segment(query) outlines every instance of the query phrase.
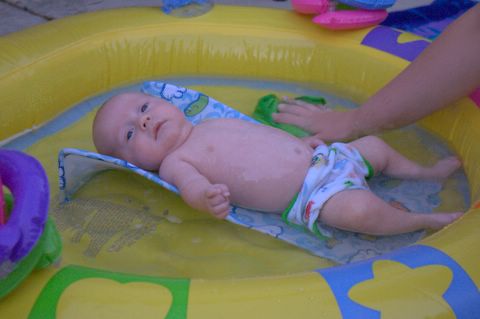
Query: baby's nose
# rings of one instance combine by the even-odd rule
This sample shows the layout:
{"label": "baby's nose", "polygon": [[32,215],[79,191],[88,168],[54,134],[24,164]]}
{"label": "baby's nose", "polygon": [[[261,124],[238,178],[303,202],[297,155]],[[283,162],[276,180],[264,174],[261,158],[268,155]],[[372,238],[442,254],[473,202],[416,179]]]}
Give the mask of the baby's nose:
{"label": "baby's nose", "polygon": [[142,129],[147,129],[150,121],[151,120],[150,116],[145,114],[146,115],[141,116],[140,118],[140,122],[139,124]]}

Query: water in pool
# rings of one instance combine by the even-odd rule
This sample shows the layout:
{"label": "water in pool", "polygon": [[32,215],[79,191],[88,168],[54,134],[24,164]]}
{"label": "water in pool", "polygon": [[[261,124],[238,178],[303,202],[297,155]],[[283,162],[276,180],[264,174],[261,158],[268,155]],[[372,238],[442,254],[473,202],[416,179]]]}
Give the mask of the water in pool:
{"label": "water in pool", "polygon": [[[165,190],[138,176],[126,172],[112,171],[100,174],[84,185],[75,195],[71,202],[60,204],[57,177],[57,157],[59,149],[71,147],[94,151],[90,130],[95,110],[105,99],[119,92],[139,90],[140,84],[115,90],[86,100],[42,128],[14,140],[7,147],[22,149],[38,158],[42,163],[49,177],[51,192],[50,214],[54,219],[63,239],[64,245],[62,263],[75,264],[118,271],[168,277],[213,278],[235,278],[294,273],[332,266],[333,262],[316,256],[269,236],[212,218],[208,215],[188,208],[177,195]],[[292,96],[308,95],[325,97],[331,106],[354,107],[354,103],[327,93],[294,84],[252,80],[185,78],[161,79],[202,92],[246,114],[251,114],[259,98],[270,93]],[[387,133],[382,136],[388,143],[408,157],[424,164],[429,164],[451,152],[443,142],[419,127],[412,126]],[[437,211],[464,210],[469,206],[467,181],[462,172],[458,172],[444,183],[443,188],[429,198]],[[381,191],[398,182],[380,177],[376,184],[377,190]],[[419,194],[405,194],[413,197]]]}

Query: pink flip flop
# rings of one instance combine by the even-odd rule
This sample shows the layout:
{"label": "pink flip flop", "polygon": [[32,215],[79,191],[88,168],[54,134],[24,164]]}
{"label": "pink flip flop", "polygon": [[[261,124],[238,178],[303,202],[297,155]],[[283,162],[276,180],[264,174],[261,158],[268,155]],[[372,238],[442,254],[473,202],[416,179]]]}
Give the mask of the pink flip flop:
{"label": "pink flip flop", "polygon": [[330,5],[330,1],[328,0],[291,0],[291,3],[294,10],[299,13],[306,14],[320,14],[328,11]]}
{"label": "pink flip flop", "polygon": [[388,14],[386,10],[341,10],[339,11],[331,11],[320,14],[313,18],[312,22],[328,29],[337,30],[356,29],[363,28],[379,24],[386,18]]}

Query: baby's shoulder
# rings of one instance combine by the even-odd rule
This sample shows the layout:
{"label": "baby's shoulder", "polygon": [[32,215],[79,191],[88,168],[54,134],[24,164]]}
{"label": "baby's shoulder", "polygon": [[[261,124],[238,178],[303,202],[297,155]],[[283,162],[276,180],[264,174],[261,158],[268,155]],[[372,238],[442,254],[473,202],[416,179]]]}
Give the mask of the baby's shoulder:
{"label": "baby's shoulder", "polygon": [[182,157],[180,156],[179,156],[178,152],[172,152],[172,153],[166,156],[163,160],[160,166],[159,171],[159,175],[164,179],[170,182],[173,177],[175,173],[183,163]]}
{"label": "baby's shoulder", "polygon": [[207,119],[197,124],[194,128],[211,129],[223,129],[227,128],[230,129],[233,127],[247,127],[253,124],[250,122],[236,118],[213,118],[211,119]]}

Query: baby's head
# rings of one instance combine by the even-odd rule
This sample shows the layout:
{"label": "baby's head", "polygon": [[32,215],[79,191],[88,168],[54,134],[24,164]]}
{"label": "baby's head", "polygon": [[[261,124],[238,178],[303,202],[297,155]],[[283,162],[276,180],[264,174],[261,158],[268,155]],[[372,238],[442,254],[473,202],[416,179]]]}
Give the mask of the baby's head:
{"label": "baby's head", "polygon": [[191,123],[186,120],[182,112],[175,106],[160,98],[136,92],[116,95],[103,104],[96,114],[93,125],[93,140],[98,152],[126,160],[146,170],[158,170],[164,158],[183,143],[188,136],[192,127]]}

